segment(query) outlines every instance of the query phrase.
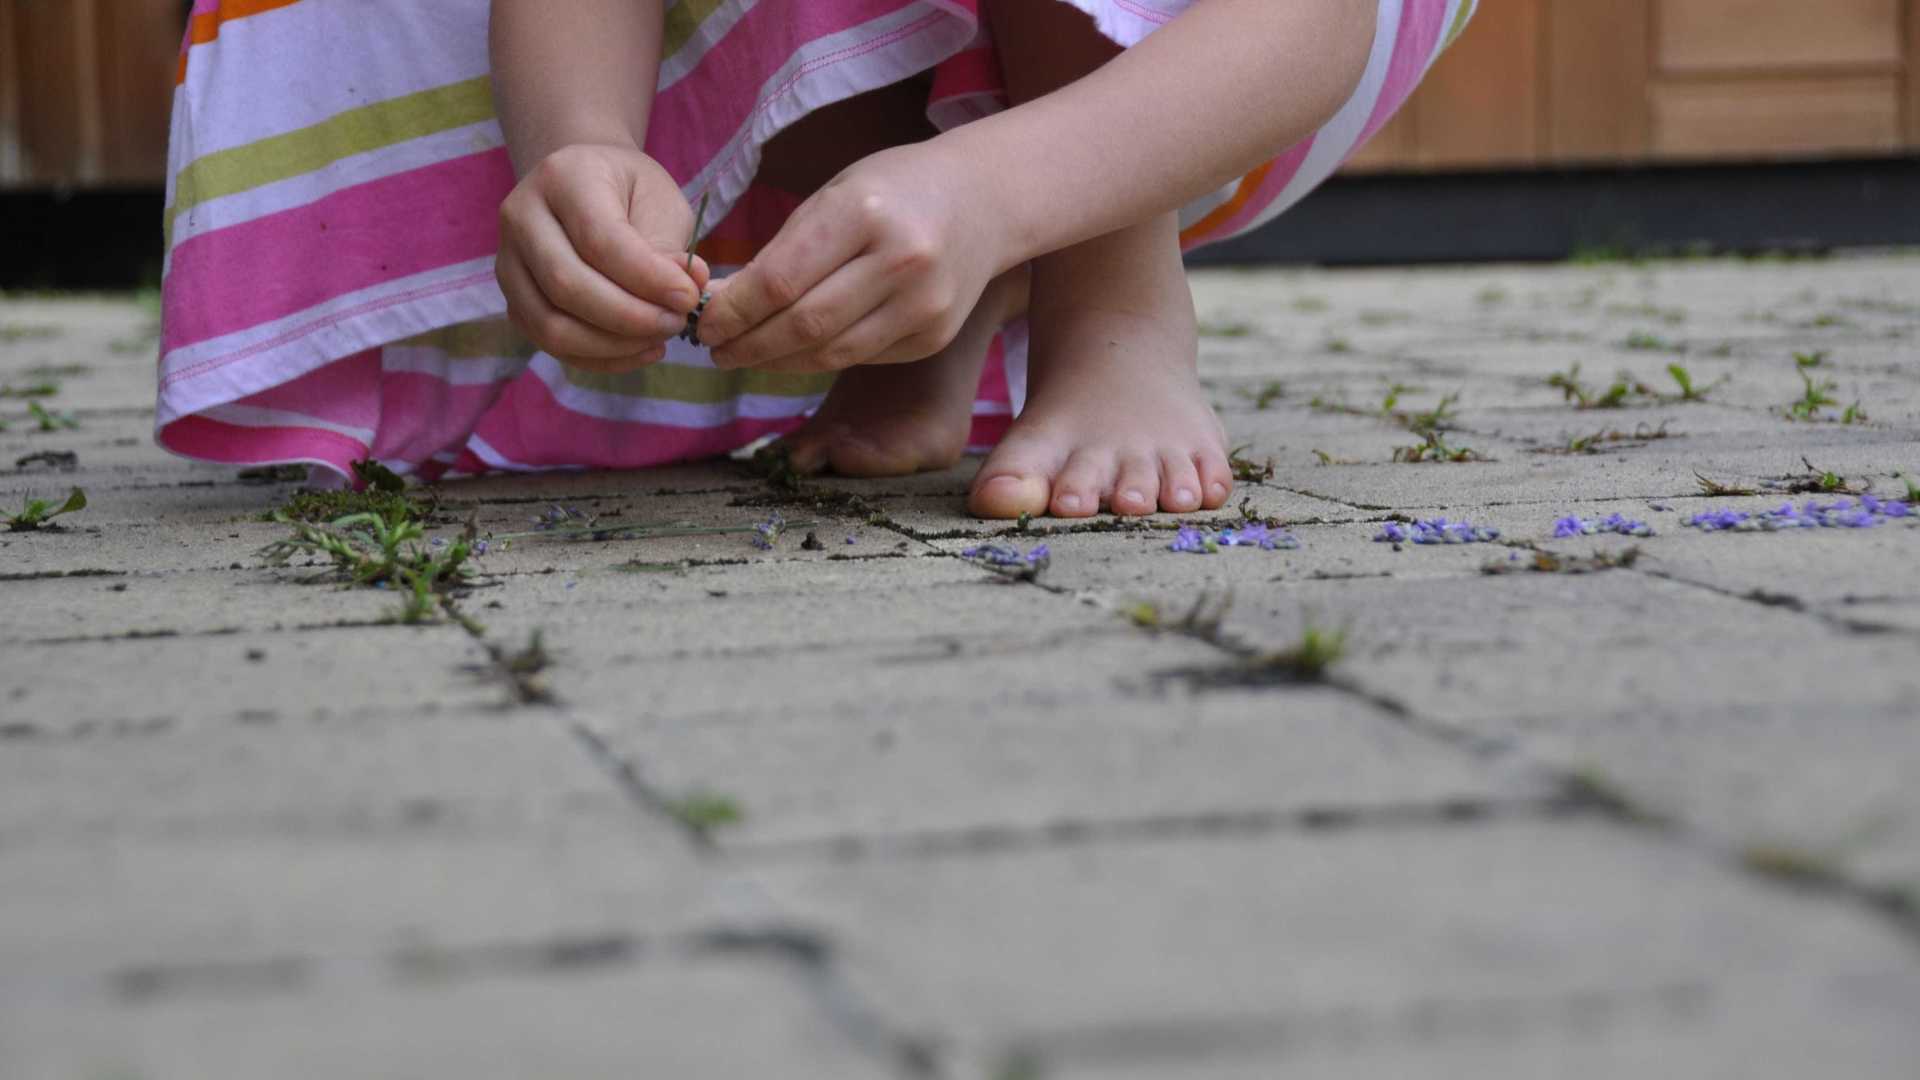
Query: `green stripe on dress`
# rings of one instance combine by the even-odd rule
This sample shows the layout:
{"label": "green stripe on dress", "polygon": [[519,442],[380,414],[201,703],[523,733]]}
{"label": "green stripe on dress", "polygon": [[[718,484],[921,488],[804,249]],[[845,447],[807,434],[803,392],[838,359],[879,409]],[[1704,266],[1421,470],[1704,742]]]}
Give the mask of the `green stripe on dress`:
{"label": "green stripe on dress", "polygon": [[311,173],[342,159],[495,118],[490,79],[484,76],[351,109],[312,126],[207,155],[191,162],[178,173],[174,204],[168,209],[164,229],[170,247],[176,217],[201,203]]}

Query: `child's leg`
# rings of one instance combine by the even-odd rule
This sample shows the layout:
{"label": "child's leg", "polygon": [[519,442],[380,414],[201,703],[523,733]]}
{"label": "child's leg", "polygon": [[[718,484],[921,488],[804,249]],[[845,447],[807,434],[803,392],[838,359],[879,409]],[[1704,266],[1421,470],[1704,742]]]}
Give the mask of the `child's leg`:
{"label": "child's leg", "polygon": [[[1199,386],[1196,371],[1197,331],[1173,213],[1035,259],[1032,272],[1028,393],[1025,409],[976,477],[969,507],[982,517],[1009,518],[1024,513],[1087,517],[1106,504],[1116,513],[1187,512],[1224,505],[1232,485],[1222,429]],[[1118,52],[1077,9],[1053,0],[1000,0],[987,6],[1009,91],[1015,104],[1035,99],[1088,73]]]}
{"label": "child's leg", "polygon": [[[962,457],[972,425],[972,407],[989,347],[998,329],[1025,309],[1025,275],[1008,274],[989,287],[958,336],[937,355],[909,364],[856,366],[839,374],[826,400],[806,424],[782,440],[795,468],[807,473],[827,468],[847,476],[888,476],[949,467]],[[768,144],[756,180],[796,194],[810,194],[855,161],[883,149],[930,139],[937,133],[925,117],[928,87],[924,79],[913,79],[813,112]]]}

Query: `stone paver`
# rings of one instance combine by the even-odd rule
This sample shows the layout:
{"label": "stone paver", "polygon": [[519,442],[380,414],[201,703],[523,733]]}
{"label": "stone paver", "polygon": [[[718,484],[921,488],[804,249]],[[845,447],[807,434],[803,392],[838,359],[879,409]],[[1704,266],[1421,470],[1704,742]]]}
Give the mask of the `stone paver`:
{"label": "stone paver", "polygon": [[[1681,523],[1704,508],[1771,509],[1813,465],[1888,497],[1920,478],[1920,258],[1885,255],[1815,261],[1197,273],[1204,378],[1236,447],[1275,468],[1198,526],[1274,517],[1301,541],[1298,550],[1175,554],[1173,519],[1011,530],[961,513],[968,469],[882,482],[818,481],[784,494],[730,461],[623,474],[494,477],[443,486],[433,532],[519,533],[553,503],[616,521],[746,528],[778,508],[793,527],[766,553],[738,533],[579,543],[524,538],[481,559],[459,602],[484,627],[390,625],[396,592],[339,587],[316,566],[267,567],[258,551],[287,530],[263,518],[296,488],[170,457],[151,446],[150,314],[121,299],[0,299],[0,388],[58,383],[48,403],[80,426],[41,433],[20,398],[0,397],[0,506],[85,487],[93,504],[57,530],[0,537],[0,1076],[919,1076],[1101,1080],[1154,1076],[1910,1076],[1920,1046],[1920,527],[1706,535]],[[1392,516],[1464,518],[1502,530],[1499,543],[1396,549],[1373,538]],[[1443,438],[1490,461],[1398,464],[1410,418],[1453,396]],[[995,579],[957,556],[987,538],[1053,551],[1038,584]],[[1347,636],[1323,684],[1289,682],[1272,661],[1311,628]],[[496,663],[539,635],[555,704],[522,704]],[[1798,353],[1865,422],[1805,422],[1784,415],[1803,389]],[[1596,390],[1623,374],[1649,388],[1616,409],[1577,409],[1547,379],[1574,368]],[[1553,538],[1553,520],[1566,513],[1646,519],[1655,536]],[[1625,565],[1580,574],[1530,571],[1537,553]],[[1705,402],[1673,401],[1672,362],[1710,389]],[[78,454],[76,467],[26,459],[46,450]],[[1696,474],[1755,495],[1709,496]]]}

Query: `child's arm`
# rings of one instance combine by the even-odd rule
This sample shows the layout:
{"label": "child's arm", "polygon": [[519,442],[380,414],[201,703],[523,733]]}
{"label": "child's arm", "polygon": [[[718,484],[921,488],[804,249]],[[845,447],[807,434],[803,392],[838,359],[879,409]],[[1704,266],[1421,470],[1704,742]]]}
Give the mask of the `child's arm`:
{"label": "child's arm", "polygon": [[706,265],[682,255],[693,222],[691,209],[670,176],[642,151],[660,63],[665,0],[492,0],[491,44],[497,108],[520,183],[503,204],[497,274],[514,323],[540,347],[569,364],[604,371],[625,370],[659,359],[666,342],[680,331],[706,283]]}
{"label": "child's arm", "polygon": [[902,151],[888,151],[855,165],[803,207],[749,268],[725,282],[701,318],[701,334],[723,366],[773,365],[783,371],[915,359],[942,348],[988,279],[1028,260],[1177,208],[1307,137],[1336,113],[1362,75],[1375,29],[1375,5],[1354,0],[1202,0],[1139,44],[1060,91]]}

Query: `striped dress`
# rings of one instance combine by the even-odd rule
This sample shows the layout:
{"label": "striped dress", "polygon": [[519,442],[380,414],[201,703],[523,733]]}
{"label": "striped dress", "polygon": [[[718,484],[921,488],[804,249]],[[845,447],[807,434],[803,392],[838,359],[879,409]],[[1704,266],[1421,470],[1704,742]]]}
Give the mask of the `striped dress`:
{"label": "striped dress", "polygon": [[[717,371],[699,347],[675,341],[664,362],[634,373],[602,376],[563,367],[512,332],[493,273],[499,203],[515,184],[489,92],[486,0],[196,0],[181,60],[172,117],[156,438],[164,448],[194,458],[239,464],[306,463],[349,477],[352,463],[369,457],[426,479],[499,470],[638,467],[716,455],[797,426],[829,387],[831,377]],[[677,0],[669,7],[665,54],[646,150],[677,178],[690,201],[712,196],[701,251],[719,274],[745,263],[798,201],[753,183],[762,145],[812,109],[931,70],[930,120],[949,128],[1005,107],[997,63],[974,0]],[[1379,28],[1366,72],[1351,101],[1315,136],[1183,211],[1184,242],[1189,248],[1259,227],[1299,201],[1387,121],[1471,15],[1475,0],[1379,0]],[[1024,334],[1016,323],[997,340],[974,405],[973,445],[992,445],[1023,398]],[[1128,47],[1175,17],[1193,0],[1074,0],[1113,41]]]}

